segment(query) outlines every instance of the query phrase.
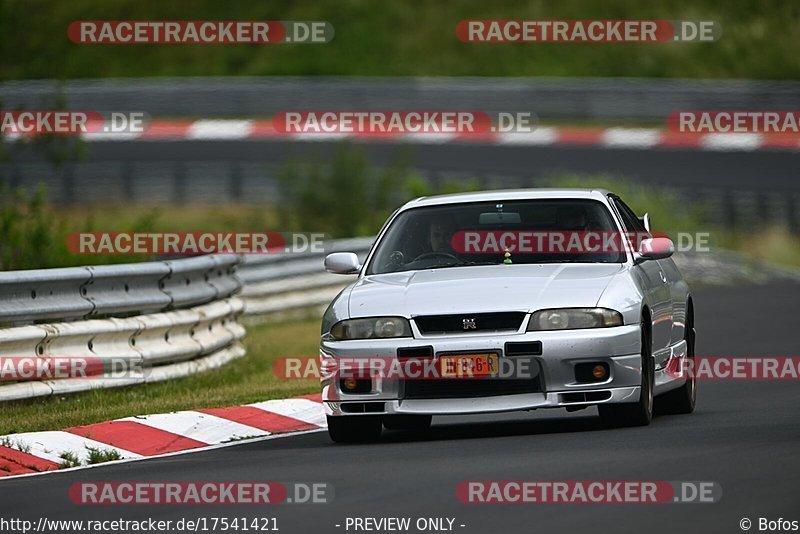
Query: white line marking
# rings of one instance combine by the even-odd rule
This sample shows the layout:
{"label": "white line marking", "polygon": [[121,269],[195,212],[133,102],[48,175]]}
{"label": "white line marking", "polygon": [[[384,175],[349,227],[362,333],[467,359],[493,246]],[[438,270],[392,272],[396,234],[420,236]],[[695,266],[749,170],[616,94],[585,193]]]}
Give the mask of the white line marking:
{"label": "white line marking", "polygon": [[389,139],[396,140],[406,140],[419,143],[430,144],[442,144],[451,141],[457,137],[456,133],[427,133],[412,133],[393,135]]}
{"label": "white line marking", "polygon": [[300,141],[314,141],[337,140],[344,139],[352,136],[352,134],[339,132],[323,133],[308,132],[306,133],[299,133],[287,134],[287,137],[293,140]]}
{"label": "white line marking", "polygon": [[197,120],[190,127],[187,134],[187,139],[205,139],[209,140],[226,139],[243,139],[249,137],[253,127],[253,120]]}
{"label": "white line marking", "polygon": [[327,420],[325,416],[322,403],[313,401],[306,399],[297,398],[291,399],[274,400],[256,403],[249,405],[256,408],[292,418],[311,424],[323,427],[327,427]]}
{"label": "white line marking", "polygon": [[661,140],[661,131],[657,129],[633,128],[609,128],[602,133],[601,140],[601,144],[610,147],[633,148],[649,148],[658,144]]}
{"label": "white line marking", "polygon": [[87,461],[89,452],[87,446],[101,450],[114,450],[119,452],[123,459],[141,458],[141,455],[88,438],[62,431],[45,431],[14,434],[7,437],[15,448],[19,449],[18,445],[29,446],[29,450],[23,451],[38,457],[61,464],[64,460],[60,456],[65,452],[73,452],[83,463]]}
{"label": "white line marking", "polygon": [[209,444],[217,444],[247,437],[265,436],[271,434],[266,431],[208,414],[192,411],[183,411],[179,412],[124,418],[119,421],[132,421]]}
{"label": "white line marking", "polygon": [[729,150],[755,150],[762,146],[763,140],[761,134],[749,133],[714,133],[703,136],[701,143],[702,147],[709,150],[718,150],[722,151]]}
{"label": "white line marking", "polygon": [[495,144],[510,145],[546,145],[555,143],[557,139],[557,132],[556,128],[550,127],[542,127],[528,133],[517,133],[513,132],[503,133],[499,133]]}
{"label": "white line marking", "polygon": [[105,141],[126,141],[135,140],[142,136],[143,132],[119,132],[115,133],[107,132],[88,132],[80,135],[80,138],[88,142]]}

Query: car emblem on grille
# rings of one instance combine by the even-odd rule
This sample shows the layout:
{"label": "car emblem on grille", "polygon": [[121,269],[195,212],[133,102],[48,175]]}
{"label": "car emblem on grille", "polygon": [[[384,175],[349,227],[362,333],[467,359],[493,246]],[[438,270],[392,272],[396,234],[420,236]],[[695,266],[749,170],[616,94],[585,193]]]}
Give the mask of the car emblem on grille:
{"label": "car emblem on grille", "polygon": [[464,318],[463,320],[462,318],[463,329],[466,330],[472,329],[476,329],[476,327],[475,318]]}

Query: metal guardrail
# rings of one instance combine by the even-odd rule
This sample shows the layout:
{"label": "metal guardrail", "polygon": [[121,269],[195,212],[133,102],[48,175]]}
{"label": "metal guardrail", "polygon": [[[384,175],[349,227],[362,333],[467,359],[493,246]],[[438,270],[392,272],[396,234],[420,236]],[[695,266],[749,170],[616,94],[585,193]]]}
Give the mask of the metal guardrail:
{"label": "metal guardrail", "polygon": [[576,77],[318,77],[277,76],[273,77],[223,77],[148,78],[10,81],[0,84],[0,99],[6,109],[25,108],[32,109],[52,101],[54,95],[63,94],[68,108],[79,110],[117,111],[126,110],[144,111],[153,116],[196,117],[266,116],[293,109],[478,109],[485,111],[532,111],[546,119],[615,120],[662,120],[672,111],[682,109],[797,109],[800,104],[800,83],[793,81],[720,80]]}
{"label": "metal guardrail", "polygon": [[328,253],[340,251],[355,252],[363,262],[375,238],[371,237],[331,241],[327,243],[324,252],[315,252],[299,255],[245,256],[237,274],[244,283],[241,297],[244,302],[243,316],[260,316],[326,306],[352,279],[348,277],[326,273],[323,267],[323,259]]}
{"label": "metal guardrail", "polygon": [[236,320],[244,305],[239,299],[231,298],[184,310],[121,319],[117,318],[23,326],[0,331],[0,354],[16,357],[40,358],[46,361],[53,358],[76,358],[88,363],[90,368],[99,363],[99,368],[93,369],[85,376],[39,381],[22,381],[0,385],[0,400],[10,400],[137,384],[175,378],[221,365],[245,354],[239,342],[244,336],[244,329]]}
{"label": "metal guardrail", "polygon": [[0,382],[0,401],[20,399],[173,379],[217,367],[245,354],[241,343],[246,331],[239,321],[241,316],[269,316],[277,313],[317,310],[326,305],[352,278],[325,273],[323,266],[324,255],[334,251],[353,251],[364,259],[374,238],[358,238],[328,242],[324,252],[266,255],[214,255],[137,264],[0,272],[0,322],[10,326],[0,329],[0,356],[39,359],[50,363],[55,358],[79,358],[96,364],[86,376],[39,381]]}
{"label": "metal guardrail", "polygon": [[53,319],[70,320],[126,314],[155,312],[186,307],[228,297],[242,285],[235,277],[234,270],[240,259],[234,255],[214,255],[175,260],[134,264],[0,272],[0,323],[30,323]]}

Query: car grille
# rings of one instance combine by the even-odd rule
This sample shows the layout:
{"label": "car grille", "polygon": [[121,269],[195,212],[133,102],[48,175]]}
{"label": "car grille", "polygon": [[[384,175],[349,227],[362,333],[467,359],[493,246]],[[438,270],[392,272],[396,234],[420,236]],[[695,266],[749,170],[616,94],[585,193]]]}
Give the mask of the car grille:
{"label": "car grille", "polygon": [[410,380],[405,381],[405,399],[411,399],[466,398],[496,396],[541,392],[539,376],[526,379],[456,379]]}
{"label": "car grille", "polygon": [[[414,321],[422,334],[438,334],[471,332],[516,331],[520,328],[526,314],[522,312],[499,312],[495,313],[461,314],[422,316],[415,317]],[[474,328],[469,327],[474,323]]]}

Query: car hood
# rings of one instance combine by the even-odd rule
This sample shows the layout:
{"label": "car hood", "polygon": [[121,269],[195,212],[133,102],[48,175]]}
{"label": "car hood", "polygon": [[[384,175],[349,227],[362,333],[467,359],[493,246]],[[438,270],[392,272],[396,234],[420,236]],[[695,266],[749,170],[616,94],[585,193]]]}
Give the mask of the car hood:
{"label": "car hood", "polygon": [[411,317],[420,315],[504,311],[532,311],[539,309],[562,307],[594,307],[613,276],[625,269],[624,264],[554,264],[473,266],[423,270],[367,276],[356,282],[349,293],[349,312],[351,317],[360,317],[388,315]]}

